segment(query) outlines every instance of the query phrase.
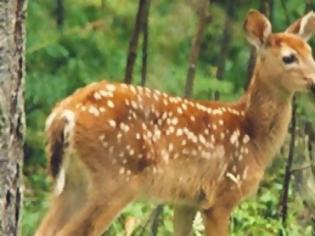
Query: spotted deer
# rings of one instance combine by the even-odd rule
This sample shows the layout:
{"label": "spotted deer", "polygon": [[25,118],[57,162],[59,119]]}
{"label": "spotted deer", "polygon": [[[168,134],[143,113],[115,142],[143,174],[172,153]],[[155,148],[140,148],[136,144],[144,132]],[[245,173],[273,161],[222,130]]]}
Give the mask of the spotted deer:
{"label": "spotted deer", "polygon": [[161,92],[138,86],[111,83],[106,81],[91,84],[79,90],[56,105],[46,123],[47,141],[47,151],[51,175],[55,181],[55,191],[51,208],[38,229],[36,236],[88,236],[101,235],[126,205],[136,200],[143,199],[173,204],[175,209],[174,216],[174,231],[176,236],[186,236],[191,234],[193,220],[197,210],[203,214],[206,236],[223,236],[228,235],[229,218],[234,207],[244,198],[255,191],[264,174],[265,169],[282,144],[286,135],[291,116],[292,98],[295,92],[311,90],[315,87],[315,63],[311,54],[311,48],[306,42],[315,30],[315,17],[312,11],[291,25],[284,33],[272,33],[270,23],[266,17],[256,10],[250,10],[244,23],[244,27],[248,41],[257,48],[257,60],[253,76],[247,92],[237,101],[230,103],[192,100],[178,97],[173,97]]}

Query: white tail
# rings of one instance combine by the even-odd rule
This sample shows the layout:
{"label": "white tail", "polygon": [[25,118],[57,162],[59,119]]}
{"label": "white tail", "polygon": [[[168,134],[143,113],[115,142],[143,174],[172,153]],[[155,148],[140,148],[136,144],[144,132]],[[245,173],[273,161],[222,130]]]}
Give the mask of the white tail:
{"label": "white tail", "polygon": [[56,106],[47,121],[47,133],[48,141],[47,150],[51,173],[56,182],[56,189],[53,205],[38,230],[37,236],[59,235],[58,236],[100,235],[127,204],[139,198],[145,198],[175,204],[175,235],[186,236],[190,234],[192,223],[196,210],[202,211],[204,218],[206,235],[224,236],[228,234],[228,222],[232,209],[245,197],[256,189],[263,176],[265,168],[283,142],[291,116],[291,101],[294,93],[314,87],[315,79],[315,65],[309,45],[305,41],[314,31],[315,16],[312,12],[293,24],[285,33],[273,34],[268,20],[258,12],[253,10],[248,13],[244,26],[249,41],[257,47],[258,56],[254,75],[249,89],[239,101],[231,103],[196,101],[170,96],[159,91],[132,85],[114,84],[105,81],[92,84],[79,90]]}

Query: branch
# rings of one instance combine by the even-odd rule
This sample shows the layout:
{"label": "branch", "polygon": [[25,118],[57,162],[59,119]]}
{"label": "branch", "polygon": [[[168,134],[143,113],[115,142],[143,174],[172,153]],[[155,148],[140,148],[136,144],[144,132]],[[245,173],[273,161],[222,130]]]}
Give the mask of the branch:
{"label": "branch", "polygon": [[295,172],[304,170],[310,168],[315,167],[315,163],[313,164],[309,164],[302,166],[294,168],[293,167],[290,171],[290,174],[293,174]]}
{"label": "branch", "polygon": [[147,8],[147,4],[149,4],[149,0],[139,0],[138,10],[137,12],[136,19],[133,31],[130,39],[128,53],[126,65],[126,68],[124,82],[128,84],[132,83],[132,78],[133,70],[137,54],[137,50],[139,38],[139,35],[143,25],[143,22],[145,18],[145,9]]}

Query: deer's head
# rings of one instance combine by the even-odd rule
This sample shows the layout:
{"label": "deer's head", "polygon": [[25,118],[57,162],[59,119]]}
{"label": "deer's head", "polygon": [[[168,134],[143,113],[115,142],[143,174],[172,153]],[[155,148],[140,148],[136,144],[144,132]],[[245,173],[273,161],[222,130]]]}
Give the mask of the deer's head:
{"label": "deer's head", "polygon": [[244,23],[244,27],[248,41],[257,49],[257,60],[256,72],[264,83],[269,84],[278,90],[290,94],[299,91],[303,91],[315,88],[315,62],[312,56],[312,52],[311,48],[307,42],[315,31],[315,16],[312,11],[296,21],[283,32],[281,33],[272,33],[272,26],[268,19],[262,14],[255,10],[250,10]]}

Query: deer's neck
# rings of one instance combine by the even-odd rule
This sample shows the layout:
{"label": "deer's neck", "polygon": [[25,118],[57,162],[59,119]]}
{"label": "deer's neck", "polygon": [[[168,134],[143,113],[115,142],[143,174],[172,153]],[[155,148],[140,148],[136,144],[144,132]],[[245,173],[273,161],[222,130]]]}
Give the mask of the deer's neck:
{"label": "deer's neck", "polygon": [[245,115],[247,132],[252,136],[253,146],[257,153],[257,157],[262,164],[267,165],[279,149],[284,141],[288,128],[291,117],[292,103],[292,99],[293,95],[285,92],[286,91],[280,91],[271,84],[265,83],[262,73],[256,72],[252,79],[254,80],[245,96],[246,108]]}

